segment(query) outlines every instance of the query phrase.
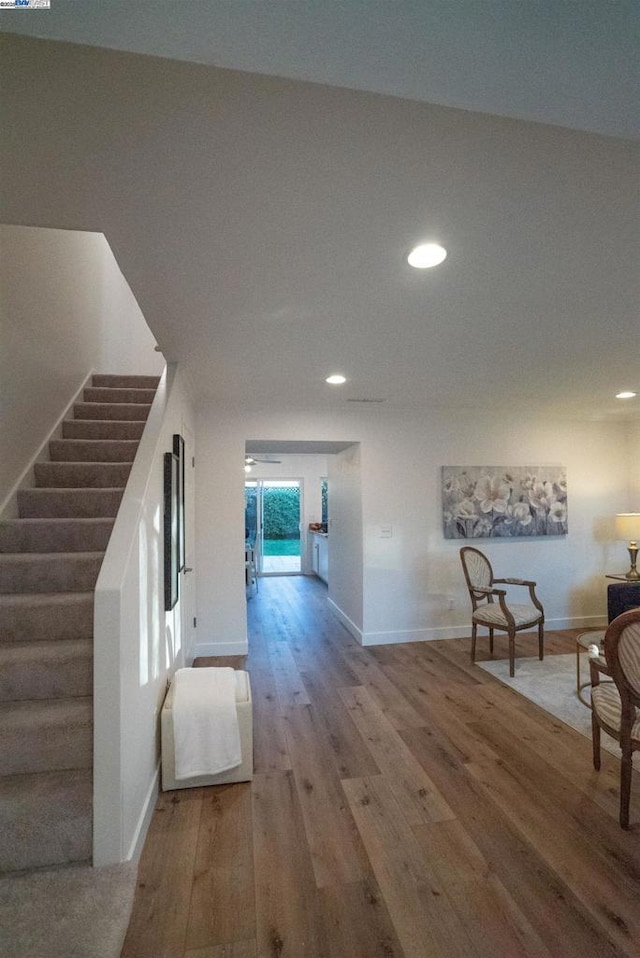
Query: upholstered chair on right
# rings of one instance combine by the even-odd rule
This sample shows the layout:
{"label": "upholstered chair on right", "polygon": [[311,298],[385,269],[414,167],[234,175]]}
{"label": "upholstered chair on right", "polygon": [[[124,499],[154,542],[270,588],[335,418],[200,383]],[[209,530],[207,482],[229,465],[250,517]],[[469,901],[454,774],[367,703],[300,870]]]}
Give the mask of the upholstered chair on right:
{"label": "upholstered chair on right", "polygon": [[629,828],[629,814],[633,752],[640,749],[640,607],[624,613],[613,620],[606,631],[604,641],[604,652],[608,670],[614,682],[600,682],[600,672],[595,664],[591,663],[591,682],[593,762],[597,771],[600,767],[600,728],[619,742],[621,750],[621,772],[619,821],[622,828]]}

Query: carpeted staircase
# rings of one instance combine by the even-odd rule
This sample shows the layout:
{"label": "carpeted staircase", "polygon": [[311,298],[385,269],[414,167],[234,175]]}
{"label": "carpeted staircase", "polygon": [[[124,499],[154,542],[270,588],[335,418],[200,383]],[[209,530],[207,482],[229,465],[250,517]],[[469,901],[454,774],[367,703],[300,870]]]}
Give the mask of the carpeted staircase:
{"label": "carpeted staircase", "polygon": [[63,423],[62,438],[50,441],[50,461],[35,464],[35,487],[18,492],[18,519],[0,522],[0,872],[92,859],[92,658],[94,588],[117,511],[159,379],[155,377],[93,375],[92,385],[74,407],[74,418]]}

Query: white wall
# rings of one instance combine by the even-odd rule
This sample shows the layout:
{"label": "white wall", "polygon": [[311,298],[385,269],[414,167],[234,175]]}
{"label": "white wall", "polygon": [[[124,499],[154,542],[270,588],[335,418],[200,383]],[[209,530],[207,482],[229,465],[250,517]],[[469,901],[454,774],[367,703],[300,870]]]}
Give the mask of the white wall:
{"label": "white wall", "polygon": [[640,423],[628,425],[628,458],[629,486],[630,498],[627,504],[627,511],[640,512]]}
{"label": "white wall", "polygon": [[160,375],[165,359],[154,351],[154,339],[103,234],[23,227],[0,226],[0,432],[0,510],[29,461],[34,457],[91,371]]}
{"label": "white wall", "polygon": [[329,459],[329,603],[345,625],[360,641],[363,633],[363,517],[361,455],[360,444],[356,443]]}
{"label": "white wall", "polygon": [[199,406],[196,431],[198,453],[196,463],[196,506],[197,524],[196,547],[196,593],[198,598],[197,615],[198,623],[195,642],[191,650],[191,656],[214,654],[244,654],[247,650],[247,630],[244,561],[244,464],[246,434],[236,419],[230,420],[213,408]]}
{"label": "white wall", "polygon": [[[236,464],[242,460],[246,438],[360,442],[360,474],[362,505],[362,640],[369,644],[456,636],[468,634],[469,608],[458,553],[463,541],[443,539],[439,488],[441,465],[565,465],[568,473],[569,534],[565,537],[530,540],[482,540],[482,544],[499,574],[536,578],[550,629],[604,624],[606,617],[606,573],[619,566],[619,545],[613,536],[613,515],[629,507],[628,429],[624,424],[487,417],[475,410],[463,416],[440,410],[376,410],[325,416],[309,411],[282,410],[269,413],[203,406],[199,412],[198,562],[199,630],[212,644],[247,640],[242,550],[237,534],[242,522],[242,489],[244,478]],[[353,583],[339,594],[337,603],[358,602]],[[334,580],[335,560],[332,552],[331,593],[339,588]],[[392,526],[392,538],[381,538],[381,526]]]}
{"label": "white wall", "polygon": [[[188,638],[184,630],[195,610],[183,606],[191,601],[189,592],[182,589],[183,573],[179,602],[169,613],[164,611],[163,574],[163,454],[172,451],[173,433],[186,433],[185,424],[192,430],[194,425],[191,401],[179,371],[171,365],[157,393],[96,586],[94,650],[94,864],[104,865],[130,859],[140,848],[155,803],[159,771],[159,715],[170,674],[185,663]],[[191,527],[196,517],[189,517]]]}

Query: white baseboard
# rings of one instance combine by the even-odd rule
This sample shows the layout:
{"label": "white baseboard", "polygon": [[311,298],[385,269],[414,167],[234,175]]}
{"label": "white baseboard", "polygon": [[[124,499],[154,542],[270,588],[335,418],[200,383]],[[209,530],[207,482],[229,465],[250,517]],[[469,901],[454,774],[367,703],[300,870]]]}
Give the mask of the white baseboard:
{"label": "white baseboard", "polygon": [[159,793],[160,775],[160,764],[158,763],[144,802],[135,832],[128,850],[126,860],[131,860],[138,861],[144,845]]}
{"label": "white baseboard", "polygon": [[549,619],[545,621],[545,631],[561,630],[568,629],[586,629],[595,628],[599,629],[606,628],[608,624],[608,618],[605,614],[596,616],[585,616],[566,618]]}
{"label": "white baseboard", "polygon": [[[363,646],[398,644],[470,637],[471,631],[471,623],[456,626],[438,627],[424,629],[381,632],[370,632],[364,633],[357,629],[337,607],[329,600],[336,615],[345,626]],[[550,631],[572,629],[601,629],[607,627],[607,619],[606,615],[550,619],[545,622],[545,631]],[[487,631],[481,629],[478,636],[481,637]],[[534,629],[532,633],[538,631]]]}
{"label": "white baseboard", "polygon": [[356,640],[362,645],[363,644],[363,633],[353,622],[337,605],[331,598],[327,598],[327,602],[331,609],[338,619]]}

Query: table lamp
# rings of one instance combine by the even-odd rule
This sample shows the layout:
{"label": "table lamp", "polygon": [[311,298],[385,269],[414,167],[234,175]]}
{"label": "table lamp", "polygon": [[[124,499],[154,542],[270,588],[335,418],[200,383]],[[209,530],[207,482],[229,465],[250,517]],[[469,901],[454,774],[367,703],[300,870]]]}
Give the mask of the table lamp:
{"label": "table lamp", "polygon": [[637,555],[638,551],[637,540],[640,536],[640,513],[625,513],[616,515],[616,529],[617,537],[628,541],[628,548],[631,565],[629,571],[625,574],[627,580],[636,580],[640,579],[640,574],[636,568]]}

